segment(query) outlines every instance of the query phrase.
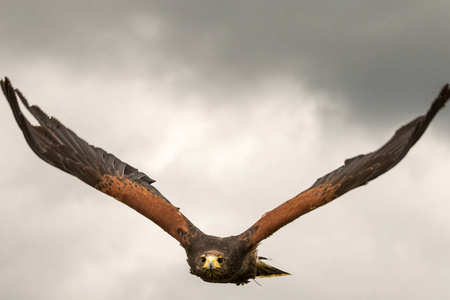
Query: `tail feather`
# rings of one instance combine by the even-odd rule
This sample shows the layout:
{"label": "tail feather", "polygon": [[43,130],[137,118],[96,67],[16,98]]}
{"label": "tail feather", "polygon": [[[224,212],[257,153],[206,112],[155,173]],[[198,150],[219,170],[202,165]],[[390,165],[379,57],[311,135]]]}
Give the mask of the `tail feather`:
{"label": "tail feather", "polygon": [[280,270],[265,263],[261,260],[267,260],[267,258],[263,257],[258,257],[257,263],[256,264],[257,268],[257,272],[256,277],[262,278],[269,277],[280,276],[291,275],[291,274],[284,271]]}

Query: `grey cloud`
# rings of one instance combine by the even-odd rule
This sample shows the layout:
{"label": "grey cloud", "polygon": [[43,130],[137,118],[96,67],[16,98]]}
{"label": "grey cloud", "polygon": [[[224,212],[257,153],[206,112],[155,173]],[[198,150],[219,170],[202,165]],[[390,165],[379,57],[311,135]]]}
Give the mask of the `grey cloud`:
{"label": "grey cloud", "polygon": [[[0,67],[32,102],[59,119],[92,144],[103,147],[157,180],[156,187],[204,231],[218,235],[235,234],[251,225],[262,214],[311,185],[315,179],[339,166],[345,158],[373,150],[387,140],[401,124],[424,112],[448,76],[447,58],[450,48],[447,37],[450,10],[438,1],[409,1],[408,6],[386,2],[294,2],[242,1],[238,2],[186,1],[144,1],[140,2],[106,1],[85,2],[41,1],[9,2],[0,8]],[[448,110],[443,110],[424,137],[400,165],[381,178],[290,224],[262,243],[259,254],[272,258],[274,265],[293,273],[291,277],[257,280],[263,287],[253,284],[243,287],[207,284],[189,274],[183,251],[170,236],[135,212],[40,161],[28,149],[4,100],[0,104],[2,158],[0,228],[3,245],[0,249],[0,298],[93,299],[205,298],[244,299],[302,298],[313,299],[336,298],[354,299],[443,298],[450,292],[447,282],[449,244],[448,203],[445,198],[448,178]]]}
{"label": "grey cloud", "polygon": [[[326,90],[336,102],[346,101],[354,111],[352,117],[361,122],[383,124],[398,113],[406,117],[425,107],[431,96],[448,78],[450,69],[446,63],[450,47],[450,42],[446,37],[450,23],[445,5],[439,1],[398,3],[366,2],[355,4],[351,1],[277,2],[266,1],[233,3],[225,2],[196,1],[173,3],[159,1],[125,5],[121,1],[67,4],[60,2],[50,5],[31,3],[19,8],[13,4],[3,14],[3,33],[22,55],[41,55],[63,60],[76,61],[80,72],[89,72],[104,69],[111,75],[124,76],[143,75],[155,72],[167,73],[167,68],[190,68],[204,86],[199,88],[219,90],[234,101],[232,91],[238,89],[251,89],[263,79],[279,75],[292,76],[314,90]],[[146,39],[145,31],[157,33]],[[382,112],[383,118],[374,117],[374,112]],[[219,100],[212,95],[208,101]],[[13,27],[15,34],[10,33]]]}

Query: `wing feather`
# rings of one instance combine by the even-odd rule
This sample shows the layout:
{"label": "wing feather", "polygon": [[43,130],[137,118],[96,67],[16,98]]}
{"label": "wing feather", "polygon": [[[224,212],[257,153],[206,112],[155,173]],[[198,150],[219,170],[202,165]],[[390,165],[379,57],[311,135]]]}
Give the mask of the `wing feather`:
{"label": "wing feather", "polygon": [[[48,116],[37,106],[30,106],[25,98],[19,91],[14,89],[8,78],[1,82],[2,89],[10,105],[16,120],[24,135],[27,142],[33,151],[42,159],[48,163],[76,177],[95,188],[113,197],[134,209],[154,222],[178,241],[184,248],[188,245],[191,238],[201,232],[151,184],[155,181],[145,174],[102,149],[90,145],[56,119]],[[24,105],[41,125],[33,126],[21,112],[16,94]]]}
{"label": "wing feather", "polygon": [[266,213],[251,227],[240,235],[239,238],[247,243],[248,247],[253,247],[285,225],[293,221],[302,215],[331,201],[351,190],[365,184],[391,169],[402,159],[421,136],[431,121],[440,109],[444,107],[450,96],[449,84],[444,86],[426,114],[417,118],[398,129],[392,138],[384,145],[376,151],[364,155],[360,155],[346,160],[343,166],[318,179],[310,188],[272,210]]}

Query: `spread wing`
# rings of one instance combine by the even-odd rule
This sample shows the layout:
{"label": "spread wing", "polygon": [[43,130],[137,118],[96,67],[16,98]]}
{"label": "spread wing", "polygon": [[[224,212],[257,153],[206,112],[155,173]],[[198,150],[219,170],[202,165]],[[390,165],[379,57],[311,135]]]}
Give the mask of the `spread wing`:
{"label": "spread wing", "polygon": [[444,86],[426,114],[415,119],[397,130],[395,134],[386,144],[376,151],[365,155],[361,155],[346,160],[343,166],[319,179],[307,190],[282,204],[273,210],[266,213],[251,227],[240,235],[239,238],[247,243],[248,247],[254,247],[261,241],[271,235],[279,229],[304,214],[333,200],[351,190],[365,184],[391,169],[402,159],[422,135],[433,118],[442,107],[444,107],[450,96],[449,84]]}
{"label": "spread wing", "polygon": [[[107,152],[101,149],[90,145],[54,118],[49,118],[38,106],[29,106],[28,102],[19,91],[14,89],[8,78],[1,82],[2,89],[10,105],[16,120],[24,135],[27,142],[33,151],[42,159],[48,163],[76,177],[95,188],[113,197],[134,209],[154,222],[177,240],[185,248],[189,243],[190,239],[201,232],[151,184],[155,181],[146,175]],[[16,96],[17,95],[25,106],[41,125],[35,127],[27,120],[21,111]]]}

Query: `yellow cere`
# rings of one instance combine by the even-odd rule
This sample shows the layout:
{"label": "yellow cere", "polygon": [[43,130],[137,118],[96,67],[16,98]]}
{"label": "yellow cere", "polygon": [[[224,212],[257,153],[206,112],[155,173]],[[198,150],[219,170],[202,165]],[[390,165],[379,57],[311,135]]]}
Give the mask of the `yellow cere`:
{"label": "yellow cere", "polygon": [[214,265],[213,266],[213,269],[220,268],[220,263],[219,265],[218,258],[215,256],[206,256],[206,260],[204,264],[203,268],[205,268],[209,269],[210,264]]}

